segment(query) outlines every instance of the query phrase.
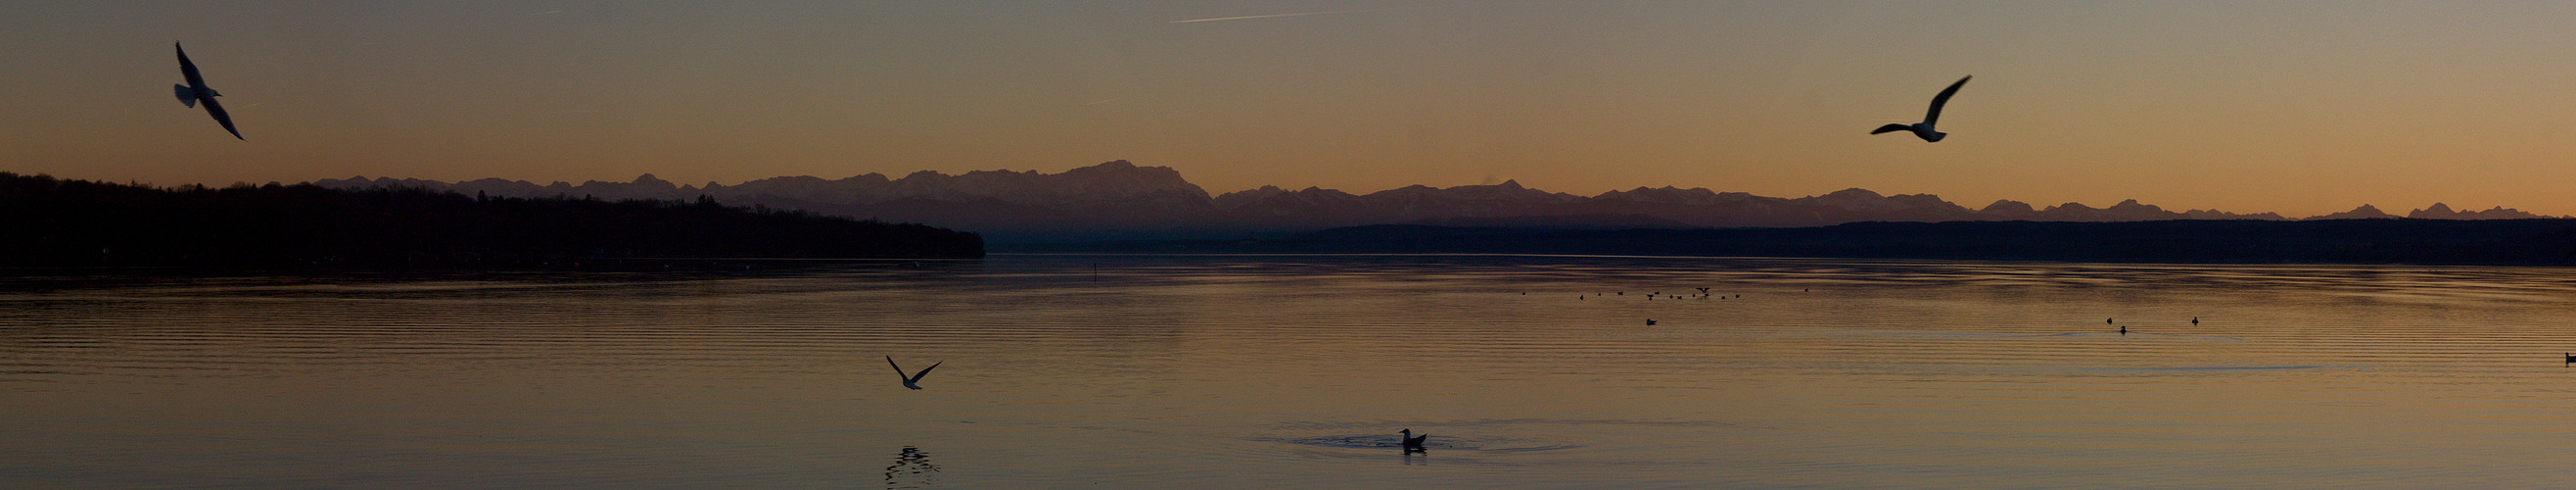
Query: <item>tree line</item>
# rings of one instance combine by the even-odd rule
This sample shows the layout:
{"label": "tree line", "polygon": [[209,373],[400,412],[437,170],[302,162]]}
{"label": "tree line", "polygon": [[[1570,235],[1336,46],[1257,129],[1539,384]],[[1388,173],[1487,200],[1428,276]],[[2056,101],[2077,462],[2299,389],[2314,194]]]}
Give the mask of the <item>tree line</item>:
{"label": "tree line", "polygon": [[586,197],[506,198],[402,188],[343,191],[305,184],[157,187],[28,176],[0,171],[0,266],[427,267],[501,267],[544,266],[590,259],[669,258],[981,258],[984,240],[979,235],[916,224],[857,220],[805,212],[727,207],[703,196],[694,201],[629,200],[611,202]]}

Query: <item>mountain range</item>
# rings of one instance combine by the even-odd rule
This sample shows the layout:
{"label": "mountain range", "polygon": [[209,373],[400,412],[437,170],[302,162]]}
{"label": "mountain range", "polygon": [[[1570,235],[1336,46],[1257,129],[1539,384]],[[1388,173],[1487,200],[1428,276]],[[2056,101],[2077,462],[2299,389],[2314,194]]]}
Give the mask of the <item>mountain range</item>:
{"label": "mountain range", "polygon": [[[804,176],[766,178],[737,184],[678,185],[646,174],[630,182],[537,183],[490,178],[462,182],[362,177],[317,180],[312,184],[335,189],[414,188],[499,197],[585,197],[609,200],[694,200],[703,196],[733,206],[796,210],[866,219],[916,223],[976,232],[995,242],[1049,242],[1221,238],[1294,234],[1341,227],[1393,224],[1562,229],[1660,229],[1824,226],[1858,222],[2031,221],[2114,222],[2173,220],[2290,220],[2275,213],[2240,214],[2215,210],[2170,211],[2131,199],[2102,209],[2071,202],[2042,208],[2004,199],[1973,210],[1929,194],[1884,195],[1857,188],[1801,198],[1780,198],[1696,188],[1638,188],[1585,196],[1526,188],[1515,181],[1441,188],[1417,185],[1365,194],[1310,187],[1293,191],[1273,186],[1212,195],[1168,167],[1135,165],[1122,159],[1052,174],[998,170],[950,175],[922,170],[899,178],[873,173],[833,180]],[[2462,213],[2439,203],[2403,216],[2426,219],[2510,219],[2547,217],[2502,207]],[[2400,218],[2365,204],[2353,210],[2305,219]]]}

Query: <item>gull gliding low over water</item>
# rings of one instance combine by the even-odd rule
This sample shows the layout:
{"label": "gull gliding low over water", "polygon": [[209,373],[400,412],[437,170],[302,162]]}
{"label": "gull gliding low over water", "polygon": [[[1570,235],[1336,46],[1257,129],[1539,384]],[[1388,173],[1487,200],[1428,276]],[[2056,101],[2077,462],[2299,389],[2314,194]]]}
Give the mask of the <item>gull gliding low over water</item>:
{"label": "gull gliding low over water", "polygon": [[895,361],[889,356],[886,357],[889,363],[898,374],[898,376],[904,386],[914,390],[919,390],[924,389],[917,385],[917,382],[926,376],[928,372],[936,368],[942,361],[924,369],[915,374],[905,377],[905,373]]}
{"label": "gull gliding low over water", "polygon": [[174,42],[180,67],[187,85],[174,85],[174,91],[177,98],[190,108],[202,103],[206,111],[229,132],[238,139],[243,139],[238,132],[228,114],[216,100],[221,94],[207,86],[196,67],[186,55],[182,46]]}
{"label": "gull gliding low over water", "polygon": [[1938,142],[1946,137],[1946,133],[1935,131],[1935,124],[1945,104],[1972,76],[1963,78],[1941,91],[1932,101],[1923,121],[1912,125],[1891,123],[1880,127],[1869,134],[1879,134],[1900,131],[1909,131],[1927,142]]}

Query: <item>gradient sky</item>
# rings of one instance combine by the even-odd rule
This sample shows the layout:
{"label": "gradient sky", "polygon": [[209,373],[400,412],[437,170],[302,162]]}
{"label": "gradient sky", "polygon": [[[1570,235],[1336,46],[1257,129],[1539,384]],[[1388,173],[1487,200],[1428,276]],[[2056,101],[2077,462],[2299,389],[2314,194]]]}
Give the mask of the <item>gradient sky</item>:
{"label": "gradient sky", "polygon": [[[1115,159],[1171,167],[1214,193],[1270,184],[1367,192],[1413,184],[1447,186],[1516,180],[1533,188],[1582,194],[1665,184],[1793,198],[1858,186],[1884,193],[1932,193],[1975,208],[1997,199],[2105,206],[2130,197],[2166,207],[2315,215],[2372,203],[2395,213],[2441,201],[2468,210],[2500,205],[2549,214],[2576,214],[2576,76],[2576,7],[2561,3],[2187,2],[1270,2],[310,2],[0,2],[0,171],[161,184],[299,181],[360,175],[438,179],[629,180],[642,173],[691,184],[783,176],[1007,169],[1053,172]],[[174,98],[172,41],[183,41],[248,138],[242,142]],[[1942,143],[1865,132],[1882,123],[1918,121],[1930,96],[1961,75],[1976,75],[1944,112]]]}

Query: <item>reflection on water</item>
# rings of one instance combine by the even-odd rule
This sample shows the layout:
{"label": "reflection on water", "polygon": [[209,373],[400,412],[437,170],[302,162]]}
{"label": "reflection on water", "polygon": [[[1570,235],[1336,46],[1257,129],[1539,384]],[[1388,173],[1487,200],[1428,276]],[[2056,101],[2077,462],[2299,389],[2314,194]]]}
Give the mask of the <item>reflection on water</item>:
{"label": "reflection on water", "polygon": [[933,476],[939,472],[939,467],[929,462],[929,455],[912,446],[904,446],[896,457],[893,464],[887,467],[884,474],[887,487],[891,489],[908,488],[926,488],[936,486]]}
{"label": "reflection on water", "polygon": [[[984,262],[705,273],[536,273],[322,277],[17,277],[0,279],[0,429],[0,486],[819,486],[883,480],[891,487],[1185,486],[1263,482],[1282,487],[1397,486],[2387,487],[2544,485],[2576,479],[2564,442],[2576,439],[2576,373],[2559,353],[2576,347],[2576,279],[2555,268],[2212,266],[1493,256],[998,256]],[[926,391],[886,382],[886,355],[939,370]],[[1426,453],[1403,452],[1397,429],[1432,433]]]}

